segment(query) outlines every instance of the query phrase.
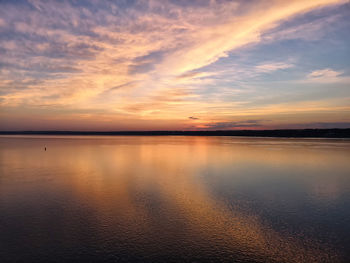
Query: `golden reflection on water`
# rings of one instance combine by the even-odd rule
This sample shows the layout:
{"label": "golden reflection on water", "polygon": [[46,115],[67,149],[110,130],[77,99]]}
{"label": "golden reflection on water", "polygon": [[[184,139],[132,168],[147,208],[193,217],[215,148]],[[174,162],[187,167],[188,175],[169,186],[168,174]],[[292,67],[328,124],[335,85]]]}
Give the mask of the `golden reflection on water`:
{"label": "golden reflection on water", "polygon": [[[181,253],[189,253],[193,250],[205,251],[212,249],[211,253],[221,253],[226,260],[239,256],[257,261],[296,262],[333,262],[339,260],[337,252],[330,248],[322,246],[315,240],[278,233],[262,221],[258,214],[244,212],[217,199],[203,177],[207,171],[212,171],[211,180],[218,180],[229,175],[233,183],[243,177],[260,178],[277,176],[281,177],[300,176],[289,172],[297,169],[310,172],[311,176],[319,176],[318,180],[303,178],[303,182],[310,190],[310,195],[314,198],[335,198],[344,187],[344,173],[348,170],[349,142],[300,140],[200,137],[78,137],[50,138],[46,137],[30,139],[24,137],[15,139],[0,138],[2,148],[0,158],[1,163],[0,198],[9,202],[18,199],[19,192],[40,191],[44,188],[61,193],[66,193],[69,197],[67,201],[74,200],[89,207],[95,221],[91,230],[105,242],[114,243],[113,238],[118,234],[118,240],[131,243],[151,255],[164,251],[177,250]],[[74,232],[74,222],[71,214],[67,214],[65,220],[66,228]],[[330,180],[325,174],[335,168],[340,171],[338,177]],[[270,170],[289,171],[285,173],[264,174],[266,166]],[[45,145],[49,150],[43,151]]]}

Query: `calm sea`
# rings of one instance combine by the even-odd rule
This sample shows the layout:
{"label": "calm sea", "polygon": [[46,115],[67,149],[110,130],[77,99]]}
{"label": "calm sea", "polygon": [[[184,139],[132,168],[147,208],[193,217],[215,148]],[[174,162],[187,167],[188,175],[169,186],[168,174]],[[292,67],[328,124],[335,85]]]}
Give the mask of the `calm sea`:
{"label": "calm sea", "polygon": [[239,262],[350,262],[350,140],[328,139],[279,139],[273,138],[157,136],[153,137],[133,136],[0,136],[0,262]]}

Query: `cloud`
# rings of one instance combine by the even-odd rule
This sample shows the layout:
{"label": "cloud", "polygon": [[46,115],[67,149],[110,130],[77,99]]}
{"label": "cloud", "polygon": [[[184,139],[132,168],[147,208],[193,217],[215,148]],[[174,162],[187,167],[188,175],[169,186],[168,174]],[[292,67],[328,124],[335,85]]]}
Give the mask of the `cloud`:
{"label": "cloud", "polygon": [[283,69],[285,69],[289,68],[294,67],[294,64],[287,63],[281,62],[270,62],[272,63],[261,64],[255,67],[256,71],[258,72],[267,73]]}
{"label": "cloud", "polygon": [[350,128],[350,122],[316,122],[314,123],[304,124],[304,127],[309,128],[323,128],[327,129],[338,128]]}
{"label": "cloud", "polygon": [[215,130],[223,129],[242,128],[255,128],[263,126],[260,124],[262,120],[245,120],[247,121],[228,122],[217,122],[205,124],[203,126],[204,129]]}
{"label": "cloud", "polygon": [[350,78],[347,76],[343,76],[344,71],[336,71],[332,69],[328,68],[324,69],[322,69],[313,71],[307,75],[306,80],[305,82],[318,83],[338,83],[336,82],[350,83]]}
{"label": "cloud", "polygon": [[[281,125],[276,128],[283,129],[349,129],[350,127],[350,122],[305,122],[303,123],[297,123],[282,125]],[[272,127],[275,128],[277,127]]]}
{"label": "cloud", "polygon": [[5,27],[6,23],[5,22],[1,17],[0,19],[0,27]]}
{"label": "cloud", "polygon": [[320,40],[322,36],[323,36],[328,32],[332,30],[337,22],[341,21],[342,15],[337,13],[337,14],[329,16],[322,16],[321,18],[313,19],[305,23],[302,19],[298,19],[297,24],[287,25],[289,26],[282,25],[275,28],[263,34],[262,38],[266,41],[272,41],[296,39],[301,39],[307,41],[311,41]]}
{"label": "cloud", "polygon": [[318,70],[314,71],[309,74],[308,73],[308,78],[313,79],[333,78],[335,78],[342,74],[344,72],[338,72],[328,68],[326,69]]}
{"label": "cloud", "polygon": [[[287,21],[313,10],[344,3],[340,0],[291,1],[277,0],[272,2],[267,0],[253,1],[140,1],[89,1],[85,2],[49,1],[0,2],[0,81],[2,105],[16,108],[30,107],[35,108],[39,105],[45,105],[56,110],[86,110],[115,114],[116,118],[123,118],[138,114],[143,118],[176,118],[184,120],[188,118],[188,112],[197,112],[229,116],[234,114],[236,102],[229,102],[231,94],[237,95],[239,91],[227,85],[237,75],[245,76],[239,65],[225,75],[218,71],[205,72],[204,68],[228,57],[231,52],[250,45],[257,45],[264,41],[264,34],[279,27]],[[254,67],[250,71],[265,73],[294,67],[289,62],[271,61]],[[286,37],[293,33],[286,33],[281,37]]]}

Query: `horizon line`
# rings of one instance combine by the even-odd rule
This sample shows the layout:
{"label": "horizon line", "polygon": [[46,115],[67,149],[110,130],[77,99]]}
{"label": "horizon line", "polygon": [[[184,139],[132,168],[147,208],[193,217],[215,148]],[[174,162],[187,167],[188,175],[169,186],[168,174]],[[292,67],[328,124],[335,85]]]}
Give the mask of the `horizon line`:
{"label": "horizon line", "polygon": [[83,131],[61,130],[28,130],[6,131],[0,131],[0,135],[110,135],[114,136],[123,135],[135,136],[139,135],[148,136],[220,136],[237,136],[260,137],[296,137],[300,138],[304,137],[311,138],[311,137],[318,138],[350,138],[350,128],[333,128],[325,129],[310,128],[306,129],[283,129],[261,130],[157,130],[121,131]]}

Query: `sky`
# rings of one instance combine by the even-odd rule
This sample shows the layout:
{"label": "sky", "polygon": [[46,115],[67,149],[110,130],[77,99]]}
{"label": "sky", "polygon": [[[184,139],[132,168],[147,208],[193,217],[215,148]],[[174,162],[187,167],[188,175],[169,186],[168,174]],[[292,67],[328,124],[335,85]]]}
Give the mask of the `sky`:
{"label": "sky", "polygon": [[241,0],[237,1],[217,0],[179,0],[61,1],[10,1],[0,0],[0,130],[89,130],[93,131],[122,130],[204,130],[314,128],[350,128],[350,2],[342,0]]}

